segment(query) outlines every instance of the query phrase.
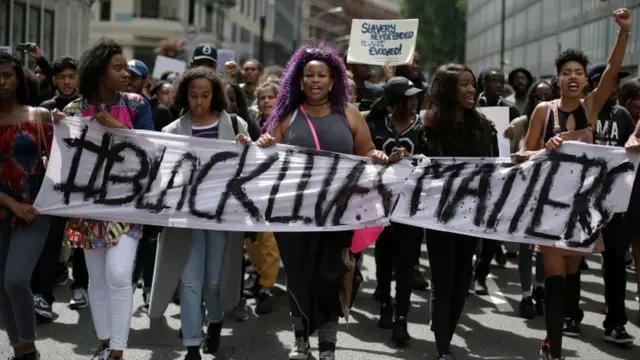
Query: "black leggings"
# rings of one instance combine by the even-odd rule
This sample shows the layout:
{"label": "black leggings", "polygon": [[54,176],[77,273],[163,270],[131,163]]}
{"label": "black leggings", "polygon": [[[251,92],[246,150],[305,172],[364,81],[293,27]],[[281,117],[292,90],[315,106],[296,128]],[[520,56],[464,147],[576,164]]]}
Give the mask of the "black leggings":
{"label": "black leggings", "polygon": [[412,291],[412,270],[414,266],[414,262],[409,260],[415,256],[416,250],[421,242],[423,235],[423,229],[408,225],[393,223],[384,229],[376,243],[375,250],[376,274],[381,302],[390,302],[391,284],[394,270],[395,271],[396,289],[396,317],[407,317],[410,306],[410,299]]}
{"label": "black leggings", "polygon": [[432,230],[427,230],[426,236],[433,288],[432,307],[432,328],[435,334],[438,355],[451,354],[450,345],[454,332],[463,310],[464,304],[468,295],[473,268],[472,259],[476,249],[477,238],[463,235]]}

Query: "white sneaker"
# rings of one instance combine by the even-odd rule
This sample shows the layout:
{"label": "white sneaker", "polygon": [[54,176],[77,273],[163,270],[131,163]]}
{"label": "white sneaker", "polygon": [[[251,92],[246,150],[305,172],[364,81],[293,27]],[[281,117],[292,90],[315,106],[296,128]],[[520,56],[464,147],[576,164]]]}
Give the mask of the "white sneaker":
{"label": "white sneaker", "polygon": [[69,303],[69,307],[74,310],[78,310],[87,307],[88,303],[89,303],[88,296],[86,290],[85,290],[81,288],[78,288],[73,290],[71,298]]}

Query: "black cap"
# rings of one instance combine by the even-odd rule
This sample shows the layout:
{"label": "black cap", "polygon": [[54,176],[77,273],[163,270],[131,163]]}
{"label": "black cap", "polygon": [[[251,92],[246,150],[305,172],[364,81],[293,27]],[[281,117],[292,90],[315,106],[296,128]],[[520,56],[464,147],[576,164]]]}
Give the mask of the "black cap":
{"label": "black cap", "polygon": [[217,63],[217,51],[216,47],[211,44],[207,43],[202,43],[197,45],[195,49],[193,54],[192,61],[209,60]]}
{"label": "black cap", "polygon": [[[607,62],[602,62],[600,63],[596,63],[589,66],[587,70],[589,81],[591,83],[599,81],[607,66]],[[621,71],[618,74],[618,79],[624,78],[630,75],[630,73]]]}
{"label": "black cap", "polygon": [[383,87],[384,91],[384,95],[387,100],[391,101],[399,99],[403,97],[410,97],[416,95],[424,90],[418,88],[408,79],[404,77],[398,76],[400,77],[394,77],[385,83]]}

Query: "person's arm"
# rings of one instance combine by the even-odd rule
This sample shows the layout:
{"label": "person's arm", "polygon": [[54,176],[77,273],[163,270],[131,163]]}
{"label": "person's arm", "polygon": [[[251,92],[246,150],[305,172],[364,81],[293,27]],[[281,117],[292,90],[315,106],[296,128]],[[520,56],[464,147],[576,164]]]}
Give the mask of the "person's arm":
{"label": "person's arm", "polygon": [[[588,95],[586,101],[588,109],[591,115],[599,114],[604,105],[611,95],[614,85],[617,81],[620,70],[622,66],[630,35],[630,31],[632,23],[631,16],[631,12],[627,9],[619,9],[614,12],[615,20],[620,28],[616,42],[608,60],[607,66],[601,77],[598,87]],[[593,119],[591,125],[595,129],[597,118],[596,116],[589,116]]]}
{"label": "person's arm", "polygon": [[36,62],[36,63],[41,70],[46,80],[49,84],[53,84],[53,80],[52,80],[54,75],[53,73],[53,69],[51,65],[45,57],[44,56],[39,58]]}
{"label": "person's arm", "polygon": [[133,128],[139,130],[154,130],[155,128],[153,121],[152,115],[151,108],[148,102],[142,97],[140,103],[136,107],[136,114],[133,120]]}
{"label": "person's arm", "polygon": [[0,192],[0,206],[6,207],[7,208],[13,212],[13,210],[12,210],[18,202],[15,199],[1,191]]}
{"label": "person's arm", "polygon": [[354,154],[356,155],[369,157],[376,151],[369,128],[366,122],[359,111],[353,105],[349,104],[346,109],[346,113],[345,114],[352,130],[354,142]]}

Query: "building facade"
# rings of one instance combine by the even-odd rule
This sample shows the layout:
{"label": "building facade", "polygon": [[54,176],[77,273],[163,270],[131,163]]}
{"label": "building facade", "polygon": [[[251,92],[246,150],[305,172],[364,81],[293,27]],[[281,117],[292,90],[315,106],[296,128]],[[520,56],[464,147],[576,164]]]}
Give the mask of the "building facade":
{"label": "building facade", "polygon": [[[501,27],[505,25],[504,54],[504,71],[523,66],[539,78],[550,78],[556,75],[554,59],[558,52],[568,48],[580,48],[587,54],[592,63],[606,61],[617,35],[617,26],[612,17],[612,9],[623,7],[630,7],[634,20],[640,19],[640,2],[627,0],[467,0],[466,63],[476,72],[486,66],[500,66],[501,54]],[[638,65],[640,61],[640,24],[635,20],[623,68],[638,76]],[[503,25],[502,18],[502,1],[505,5],[505,20]]]}
{"label": "building facade", "polygon": [[91,16],[90,10],[92,1],[88,0],[0,0],[0,46],[5,46],[12,50],[13,55],[27,63],[27,55],[16,53],[15,48],[18,43],[33,42],[39,45],[45,57],[51,61],[56,58],[65,55],[79,57],[89,41],[89,31]]}
{"label": "building facade", "polygon": [[[188,54],[200,42],[209,42],[221,49],[230,49],[236,51],[236,60],[241,62],[250,58],[258,58],[260,47],[260,19],[264,16],[266,25],[264,30],[265,50],[265,65],[279,63],[291,54],[294,42],[299,38],[297,29],[300,22],[300,10],[302,0],[103,0],[93,5],[93,20],[91,24],[91,35],[92,41],[106,35],[124,46],[126,58],[138,58],[150,66],[154,63],[156,55],[154,51],[160,41],[169,38],[174,38],[185,41]],[[191,5],[193,9],[195,33],[187,33]]]}
{"label": "building facade", "polygon": [[352,19],[399,19],[399,0],[305,0],[303,7],[302,26],[301,38],[307,42],[324,42],[338,48],[342,51],[346,51],[348,45]]}

